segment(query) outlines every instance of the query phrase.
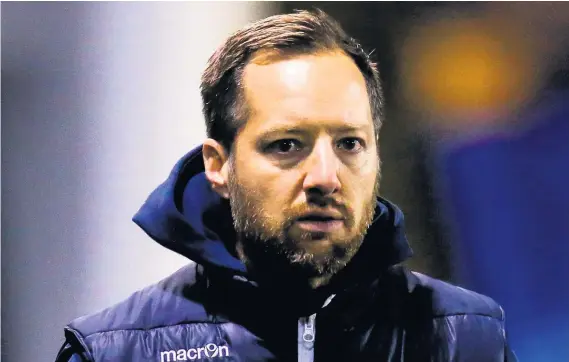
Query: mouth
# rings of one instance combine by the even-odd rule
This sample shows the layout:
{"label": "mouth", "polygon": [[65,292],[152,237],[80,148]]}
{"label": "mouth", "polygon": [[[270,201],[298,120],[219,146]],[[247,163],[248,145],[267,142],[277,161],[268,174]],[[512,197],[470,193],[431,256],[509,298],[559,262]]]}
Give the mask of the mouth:
{"label": "mouth", "polygon": [[306,214],[298,218],[296,222],[299,227],[303,230],[308,232],[321,233],[326,233],[331,232],[338,229],[342,227],[344,223],[344,218],[340,215],[336,213],[315,212]]}

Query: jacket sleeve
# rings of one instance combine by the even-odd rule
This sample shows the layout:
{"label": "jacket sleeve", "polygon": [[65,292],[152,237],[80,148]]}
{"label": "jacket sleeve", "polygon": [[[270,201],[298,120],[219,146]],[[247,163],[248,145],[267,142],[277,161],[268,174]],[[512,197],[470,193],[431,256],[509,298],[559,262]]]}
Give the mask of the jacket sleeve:
{"label": "jacket sleeve", "polygon": [[82,348],[70,343],[66,341],[61,348],[58,353],[55,362],[94,362],[87,357]]}

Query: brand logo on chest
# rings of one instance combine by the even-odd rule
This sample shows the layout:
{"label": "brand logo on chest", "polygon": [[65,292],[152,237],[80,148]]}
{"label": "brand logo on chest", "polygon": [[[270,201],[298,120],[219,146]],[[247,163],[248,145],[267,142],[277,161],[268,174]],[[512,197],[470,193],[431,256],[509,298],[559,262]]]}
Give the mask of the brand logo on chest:
{"label": "brand logo on chest", "polygon": [[228,346],[219,346],[213,343],[210,343],[202,347],[196,348],[174,350],[164,351],[160,352],[160,362],[186,361],[190,360],[190,361],[209,358],[218,358],[225,357],[229,356],[229,350]]}

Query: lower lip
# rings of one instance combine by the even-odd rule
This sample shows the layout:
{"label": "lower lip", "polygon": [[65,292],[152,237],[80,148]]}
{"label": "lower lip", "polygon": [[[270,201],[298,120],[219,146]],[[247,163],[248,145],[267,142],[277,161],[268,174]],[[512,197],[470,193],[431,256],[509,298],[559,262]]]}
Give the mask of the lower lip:
{"label": "lower lip", "polygon": [[329,221],[297,221],[298,226],[305,231],[314,232],[331,232],[337,230],[341,228],[343,224],[343,220],[333,220]]}

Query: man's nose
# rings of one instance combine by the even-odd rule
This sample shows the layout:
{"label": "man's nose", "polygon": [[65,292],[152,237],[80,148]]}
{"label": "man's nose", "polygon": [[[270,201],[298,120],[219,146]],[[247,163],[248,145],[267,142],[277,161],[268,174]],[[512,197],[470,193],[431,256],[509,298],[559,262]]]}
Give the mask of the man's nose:
{"label": "man's nose", "polygon": [[319,142],[321,143],[316,145],[307,163],[306,175],[304,181],[303,187],[305,191],[315,190],[316,189],[323,194],[327,195],[336,192],[341,186],[338,176],[339,160],[333,146],[324,142]]}

